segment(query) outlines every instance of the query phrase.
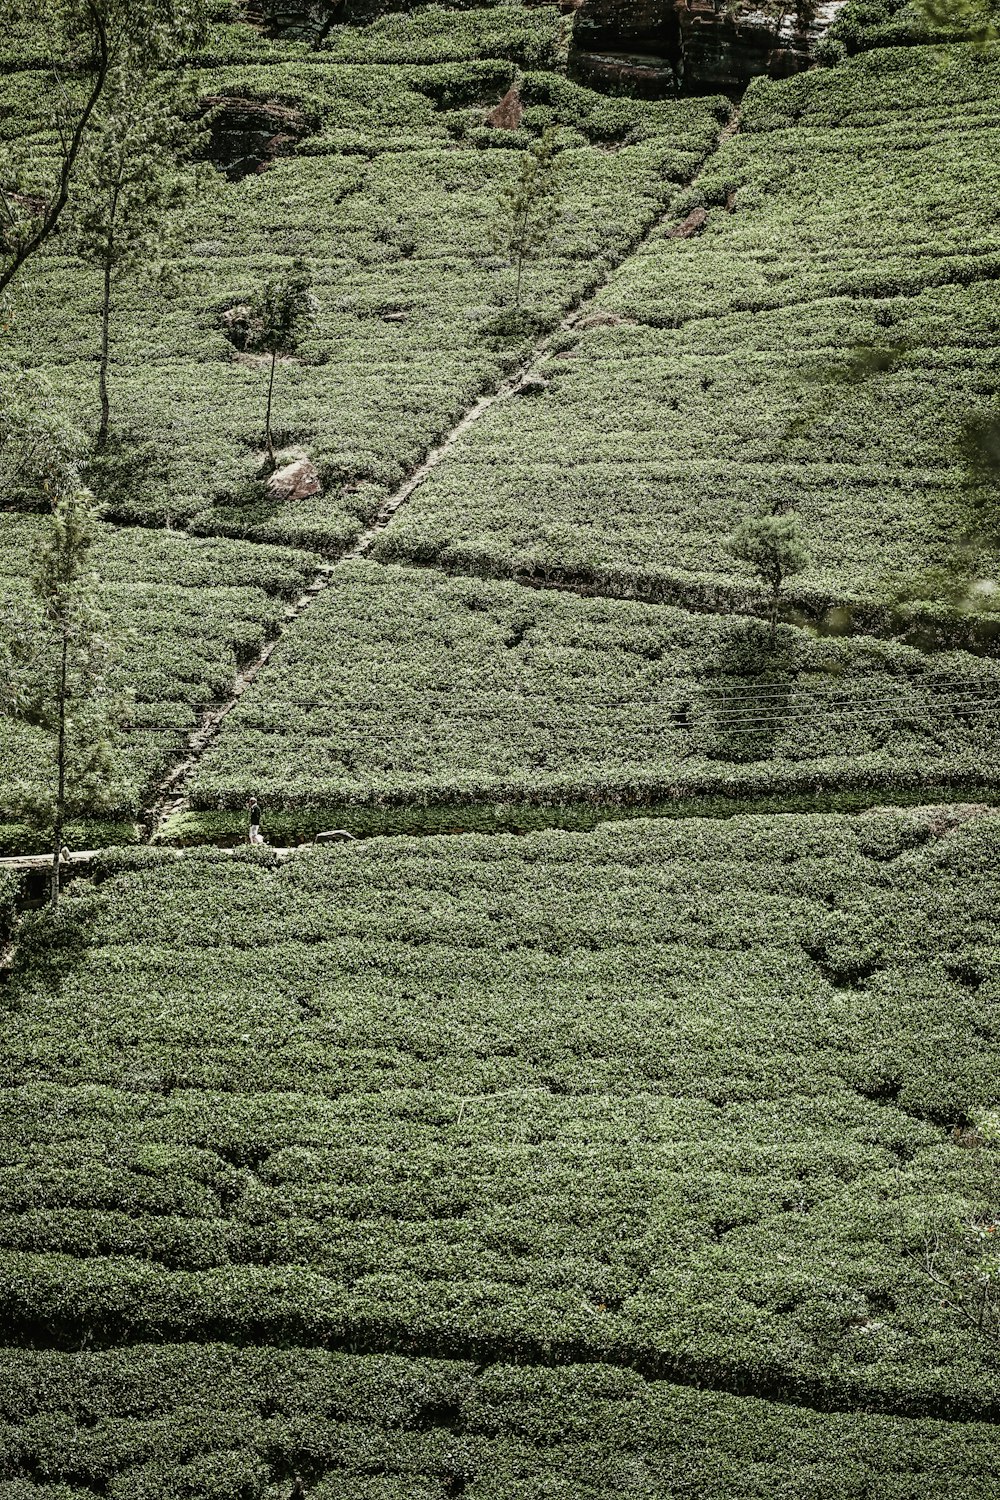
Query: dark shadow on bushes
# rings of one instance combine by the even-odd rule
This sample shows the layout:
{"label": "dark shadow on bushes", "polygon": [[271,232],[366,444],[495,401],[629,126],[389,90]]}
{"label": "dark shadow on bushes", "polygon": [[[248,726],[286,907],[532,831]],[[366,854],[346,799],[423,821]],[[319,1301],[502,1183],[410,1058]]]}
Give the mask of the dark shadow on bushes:
{"label": "dark shadow on bushes", "polygon": [[692,697],[687,713],[692,753],[711,759],[740,764],[770,759],[783,729],[795,687],[796,667],[794,649],[781,633],[774,640],[768,626],[758,620],[732,620],[732,632],[722,648],[717,666]]}

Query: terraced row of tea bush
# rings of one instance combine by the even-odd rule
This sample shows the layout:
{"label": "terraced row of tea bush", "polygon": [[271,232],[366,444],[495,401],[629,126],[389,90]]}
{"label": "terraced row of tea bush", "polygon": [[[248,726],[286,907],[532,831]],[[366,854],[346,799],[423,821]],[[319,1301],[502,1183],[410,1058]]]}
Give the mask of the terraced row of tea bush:
{"label": "terraced row of tea bush", "polygon": [[996,790],[992,753],[1000,720],[1000,666],[961,651],[933,654],[869,638],[825,639],[783,626],[773,641],[768,625],[748,617],[694,615],[669,607],[560,595],[508,583],[443,576],[437,572],[360,562],[343,564],[311,610],[280,640],[266,668],[226,720],[221,735],[199,761],[189,790],[196,817],[185,816],[166,830],[177,837],[239,830],[242,819],[212,816],[211,809],[241,809],[252,792],[263,799],[272,840],[331,824],[363,831],[433,825],[489,826],[498,818],[557,821],[623,806],[647,806],[707,797],[793,799],[852,792],[872,797],[947,788]]}
{"label": "terraced row of tea bush", "polygon": [[[336,550],[353,538],[382,501],[480,393],[496,386],[547,329],[629,252],[712,147],[729,105],[720,99],[654,103],[608,100],[543,70],[523,77],[524,119],[520,130],[489,129],[483,119],[510,86],[516,66],[505,57],[413,65],[335,61],[338,53],[303,54],[303,44],[270,43],[243,27],[254,43],[248,63],[212,66],[212,52],[185,72],[198,97],[218,110],[211,149],[224,171],[209,172],[169,262],[174,295],[149,282],[124,285],[113,319],[111,387],[119,455],[92,475],[118,518],[189,525],[197,531]],[[227,339],[221,317],[299,255],[311,264],[320,315],[297,360],[279,366],[274,420],[280,445],[308,451],[321,471],[325,494],[284,506],[267,498],[260,480],[267,372],[260,357],[238,352]],[[66,237],[24,283],[21,335],[8,355],[49,378],[53,403],[84,430],[96,424],[96,342],[100,274],[75,264]],[[501,317],[511,300],[514,273],[491,248],[500,188],[517,169],[519,150],[549,124],[559,127],[564,198],[560,225],[546,257],[528,271],[526,320],[510,333]],[[0,116],[5,134],[48,128],[51,81],[44,72],[24,69],[0,77]],[[272,129],[297,138],[296,150],[257,174],[262,140]],[[285,111],[269,124],[240,115],[264,103]],[[451,30],[455,15],[440,11],[435,26]],[[364,56],[363,32],[353,53]]]}
{"label": "terraced row of tea bush", "polygon": [[831,62],[841,55],[841,49],[850,53],[873,48],[922,45],[938,42],[964,42],[974,35],[986,36],[996,26],[997,12],[994,0],[976,0],[968,5],[943,6],[928,4],[923,0],[848,0],[837,13],[829,32],[829,38],[821,48],[821,53]]}
{"label": "terraced row of tea bush", "polygon": [[[229,693],[237,667],[257,654],[266,639],[278,632],[287,600],[299,592],[316,563],[307,553],[140,530],[118,531],[105,526],[95,547],[94,564],[102,583],[99,604],[105,615],[112,654],[106,686],[121,708],[115,738],[116,763],[107,818],[119,824],[133,822],[155,777],[180,754],[187,734],[211,702]],[[14,716],[0,717],[0,849],[17,853],[39,846],[39,837],[23,820],[45,782],[54,776],[54,743],[45,732]],[[0,515],[0,632],[18,629],[18,602],[27,593],[32,551],[43,522],[34,516]],[[77,826],[72,838],[108,837],[108,828]],[[132,836],[128,827],[117,826],[112,836]]]}
{"label": "terraced row of tea bush", "polygon": [[995,890],[1000,820],[886,813],[859,818],[788,817],[611,825],[592,835],[380,840],[277,860],[266,851],[136,851],[106,858],[101,884],[72,886],[60,922],[27,920],[15,969],[0,993],[7,1020],[0,1076],[0,1305],[6,1341],[75,1350],[154,1341],[303,1345],[506,1363],[610,1362],[655,1377],[809,1404],[994,1422],[1000,1410],[1000,1375],[987,1347],[922,1270],[928,1224],[984,1221],[983,1176],[993,1154],[968,1127],[990,1101],[998,1061]]}
{"label": "terraced row of tea bush", "polygon": [[990,1426],[864,1415],[831,1415],[645,1381],[633,1371],[581,1366],[550,1369],[319,1351],[149,1345],[126,1351],[61,1353],[5,1351],[5,1382],[0,1397],[0,1466],[6,1495],[58,1495],[60,1500],[86,1500],[94,1493],[165,1500],[207,1493],[221,1500],[266,1500],[289,1491],[292,1473],[300,1473],[315,1500],[439,1500],[442,1494],[508,1500],[527,1496],[598,1497],[614,1492],[630,1500],[724,1492],[734,1500],[767,1500],[833,1489],[846,1500],[879,1495],[880,1500],[991,1500],[998,1439]]}
{"label": "terraced row of tea bush", "polygon": [[812,565],[789,585],[792,599],[814,612],[845,604],[880,629],[892,628],[892,601],[918,600],[924,614],[985,613],[995,600],[995,486],[972,483],[965,437],[968,426],[992,420],[1000,383],[996,349],[1000,237],[990,205],[999,169],[1000,51],[957,48],[869,52],[840,68],[754,84],[744,103],[741,132],[723,146],[677,209],[709,213],[701,232],[682,239],[658,231],[616,272],[574,341],[567,337],[543,370],[550,385],[533,399],[499,406],[467,434],[378,545],[381,558],[435,561],[459,570],[587,581],[603,591],[746,609],[764,606],[759,586],[727,550],[727,538],[746,517],[762,510],[795,509]]}

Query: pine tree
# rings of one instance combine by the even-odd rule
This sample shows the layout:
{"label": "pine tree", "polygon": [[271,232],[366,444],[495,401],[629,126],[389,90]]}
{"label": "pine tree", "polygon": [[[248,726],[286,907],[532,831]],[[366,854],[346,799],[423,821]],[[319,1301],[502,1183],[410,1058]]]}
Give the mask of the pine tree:
{"label": "pine tree", "polygon": [[105,93],[99,118],[81,158],[75,206],[76,250],[82,260],[99,268],[102,276],[101,335],[99,370],[100,423],[95,446],[99,453],[106,448],[110,422],[108,379],[112,295],[122,278],[148,265],[165,249],[172,227],[171,216],[189,199],[195,180],[194,170],[181,164],[197,143],[199,129],[178,113],[177,100],[159,79],[130,64],[119,67]]}
{"label": "pine tree", "polygon": [[550,127],[523,153],[517,176],[501,193],[493,238],[496,250],[510,260],[516,271],[514,309],[520,309],[524,264],[539,258],[547,246],[558,221],[561,205],[560,171],[556,156],[555,133]]}

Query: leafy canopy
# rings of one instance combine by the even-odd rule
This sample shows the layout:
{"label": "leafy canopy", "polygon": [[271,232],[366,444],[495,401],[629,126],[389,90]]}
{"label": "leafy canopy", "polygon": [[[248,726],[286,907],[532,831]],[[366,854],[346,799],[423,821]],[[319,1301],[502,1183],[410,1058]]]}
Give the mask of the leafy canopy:
{"label": "leafy canopy", "polygon": [[318,306],[312,287],[312,275],[303,261],[296,261],[289,274],[269,279],[252,299],[250,306],[250,346],[257,352],[274,355],[292,355],[299,349],[302,339],[315,322]]}
{"label": "leafy canopy", "polygon": [[759,516],[743,523],[729,540],[729,549],[733,555],[753,567],[762,581],[777,595],[785,580],[809,567],[810,558],[801,540],[798,523],[793,514]]}
{"label": "leafy canopy", "polygon": [[0,301],[21,269],[55,231],[76,190],[81,153],[99,119],[99,108],[118,70],[139,65],[147,69],[166,66],[200,44],[206,33],[205,0],[15,0],[6,7],[13,23],[30,19],[34,31],[46,38],[52,85],[47,92],[48,129],[39,131],[36,119],[25,120],[23,129],[0,148]]}

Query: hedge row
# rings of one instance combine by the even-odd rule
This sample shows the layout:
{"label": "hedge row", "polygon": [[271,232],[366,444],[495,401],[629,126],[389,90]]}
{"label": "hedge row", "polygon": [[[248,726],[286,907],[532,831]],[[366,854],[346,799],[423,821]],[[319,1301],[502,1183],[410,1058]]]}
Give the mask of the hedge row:
{"label": "hedge row", "polygon": [[[95,475],[114,517],[146,524],[181,523],[200,533],[338,551],[354,539],[382,502],[481,393],[499,385],[544,332],[627,255],[711,149],[729,105],[717,99],[623,107],[536,70],[526,80],[527,115],[521,131],[490,130],[483,119],[512,83],[513,63],[489,57],[434,65],[339,63],[277,56],[188,70],[202,98],[267,101],[297,109],[306,132],[295,153],[237,182],[211,172],[184,221],[172,258],[176,296],[142,283],[124,285],[113,318],[111,390],[127,449]],[[301,254],[313,266],[320,316],[298,359],[279,369],[274,416],[279,445],[307,449],[321,473],[325,494],[285,506],[267,499],[260,473],[267,372],[230,345],[220,317]],[[47,375],[52,409],[87,432],[96,421],[94,310],[100,296],[97,275],[73,263],[66,240],[34,263],[28,283],[40,309],[11,345],[10,357]],[[520,150],[550,122],[558,128],[564,179],[563,215],[545,258],[527,272],[527,317],[510,330],[496,321],[512,297],[514,271],[494,254],[491,231],[501,189],[516,170]],[[0,136],[50,128],[50,84],[42,71],[0,75]]]}
{"label": "hedge row", "polygon": [[[147,531],[118,532],[104,526],[92,554],[101,583],[98,603],[107,615],[113,656],[109,686],[122,696],[124,720],[116,732],[116,764],[108,822],[134,820],[155,777],[179,755],[188,734],[210,703],[228,694],[238,666],[253,658],[280,626],[287,598],[297,595],[314,570],[316,560],[301,552]],[[0,829],[0,842],[12,853],[45,846],[28,816],[33,803],[53,775],[54,739],[27,723],[7,716],[0,720]],[[0,596],[11,608],[0,631],[15,628],[17,599],[26,593],[32,554],[44,523],[33,515],[0,515]],[[109,836],[107,825],[91,830],[84,822],[68,832],[73,843]]]}
{"label": "hedge row", "polygon": [[849,1500],[877,1493],[889,1500],[944,1500],[959,1491],[971,1500],[988,1500],[996,1456],[996,1434],[990,1428],[869,1416],[831,1416],[647,1382],[632,1373],[583,1367],[550,1370],[385,1357],[346,1356],[302,1349],[244,1349],[141,1346],[125,1353],[7,1354],[0,1432],[0,1493],[8,1500],[43,1486],[50,1497],[95,1491],[163,1498],[210,1494],[218,1500],[259,1500],[289,1490],[292,1472],[304,1474],[310,1495],[413,1500],[457,1487],[477,1500],[531,1494],[598,1496],[613,1490],[628,1497],[725,1493],[739,1500],[772,1500],[835,1488]]}
{"label": "hedge row", "polygon": [[[676,198],[670,222],[614,273],[591,312],[541,370],[549,385],[531,399],[498,405],[459,442],[381,539],[377,555],[493,575],[514,575],[709,608],[761,610],[765,601],[750,569],[734,561],[726,541],[743,520],[762,509],[795,509],[811,566],[789,584],[788,599],[814,619],[834,605],[892,629],[922,618],[930,635],[960,640],[974,618],[996,637],[996,517],[990,485],[970,470],[967,430],[992,421],[1000,385],[996,347],[1000,240],[985,197],[970,185],[997,179],[1000,58],[995,48],[870,53],[839,68],[753,84],[743,107],[740,131],[715,154],[692,188]],[[671,231],[693,210],[707,215],[700,232],[679,238]]]}

